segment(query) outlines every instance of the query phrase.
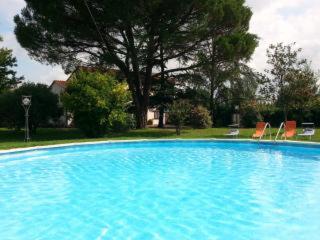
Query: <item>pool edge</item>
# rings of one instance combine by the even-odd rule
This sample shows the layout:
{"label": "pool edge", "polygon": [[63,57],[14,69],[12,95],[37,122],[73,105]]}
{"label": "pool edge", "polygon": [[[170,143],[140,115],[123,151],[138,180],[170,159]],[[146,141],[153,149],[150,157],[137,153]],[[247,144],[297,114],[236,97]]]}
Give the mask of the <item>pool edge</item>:
{"label": "pool edge", "polygon": [[204,141],[227,142],[246,142],[259,144],[260,143],[275,145],[288,145],[307,146],[320,147],[320,143],[318,142],[293,141],[291,140],[284,141],[264,140],[260,140],[260,141],[252,139],[234,139],[200,138],[191,138],[189,139],[175,138],[173,139],[146,139],[124,140],[115,140],[97,141],[93,141],[73,143],[55,144],[39,146],[16,148],[5,150],[0,150],[0,154],[13,153],[17,153],[21,152],[38,150],[51,149],[76,146],[96,145],[112,143],[117,143],[140,142],[158,142],[191,141]]}

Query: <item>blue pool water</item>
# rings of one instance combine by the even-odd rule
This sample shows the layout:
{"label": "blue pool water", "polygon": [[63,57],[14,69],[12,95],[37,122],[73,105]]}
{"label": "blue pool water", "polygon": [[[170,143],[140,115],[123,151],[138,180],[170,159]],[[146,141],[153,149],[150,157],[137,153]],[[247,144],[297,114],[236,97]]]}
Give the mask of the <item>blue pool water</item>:
{"label": "blue pool water", "polygon": [[255,240],[286,239],[320,239],[320,148],[283,145],[200,141],[153,142],[121,143],[78,146],[5,154],[0,155],[0,240],[69,239],[85,240],[122,239],[208,240],[250,239]]}

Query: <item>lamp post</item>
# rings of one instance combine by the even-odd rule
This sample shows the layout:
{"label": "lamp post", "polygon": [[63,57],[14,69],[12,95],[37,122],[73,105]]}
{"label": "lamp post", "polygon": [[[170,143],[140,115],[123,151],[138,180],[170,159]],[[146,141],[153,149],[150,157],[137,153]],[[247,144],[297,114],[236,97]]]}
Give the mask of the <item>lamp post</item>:
{"label": "lamp post", "polygon": [[24,96],[26,95],[22,96],[22,105],[25,111],[25,140],[27,143],[30,139],[29,132],[29,111],[31,104],[31,96]]}
{"label": "lamp post", "polygon": [[234,114],[235,118],[234,121],[236,124],[240,124],[240,120],[239,109],[239,105],[237,105],[234,107],[235,111],[235,116]]}

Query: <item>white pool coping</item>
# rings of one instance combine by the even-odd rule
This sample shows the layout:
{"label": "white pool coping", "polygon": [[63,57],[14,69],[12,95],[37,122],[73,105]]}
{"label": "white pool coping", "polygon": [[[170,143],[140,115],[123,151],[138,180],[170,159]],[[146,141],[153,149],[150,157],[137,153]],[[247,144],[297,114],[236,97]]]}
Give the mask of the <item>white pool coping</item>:
{"label": "white pool coping", "polygon": [[119,143],[142,142],[157,142],[180,141],[206,141],[227,142],[245,142],[258,143],[281,144],[288,144],[304,146],[315,146],[320,147],[320,142],[299,141],[287,140],[280,140],[276,141],[272,140],[264,140],[244,139],[240,139],[232,138],[234,139],[226,138],[228,139],[222,138],[224,139],[218,138],[192,138],[188,139],[178,138],[172,138],[168,139],[145,139],[123,140],[115,140],[97,141],[79,142],[75,143],[55,144],[31,147],[15,148],[7,150],[0,150],[0,154],[20,152],[36,150],[47,149],[52,149],[66,147],[80,146],[91,145],[99,145],[111,143]]}

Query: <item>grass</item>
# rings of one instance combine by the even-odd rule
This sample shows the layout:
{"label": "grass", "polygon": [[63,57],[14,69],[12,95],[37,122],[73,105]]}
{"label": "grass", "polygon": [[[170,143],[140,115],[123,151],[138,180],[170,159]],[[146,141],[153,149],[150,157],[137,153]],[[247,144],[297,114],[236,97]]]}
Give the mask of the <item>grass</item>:
{"label": "grass", "polygon": [[[229,130],[226,128],[196,129],[183,129],[180,136],[177,136],[174,129],[164,129],[150,128],[138,130],[134,130],[123,133],[111,133],[102,138],[95,138],[93,139],[87,138],[77,129],[52,129],[46,128],[38,129],[37,134],[33,136],[31,141],[27,143],[23,142],[24,136],[24,131],[16,132],[12,130],[0,128],[0,150],[26,147],[39,146],[68,143],[92,141],[115,140],[153,139],[161,139],[180,138],[184,139],[211,138],[227,138],[223,135]],[[256,129],[241,129],[239,138],[246,139],[250,138],[255,130]],[[320,142],[320,129],[317,129],[316,134],[311,140],[315,142]],[[275,137],[277,129],[272,129],[273,139]],[[300,140],[306,141],[309,139],[303,138],[297,138]]]}

